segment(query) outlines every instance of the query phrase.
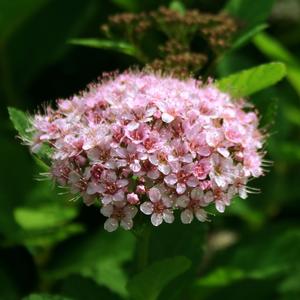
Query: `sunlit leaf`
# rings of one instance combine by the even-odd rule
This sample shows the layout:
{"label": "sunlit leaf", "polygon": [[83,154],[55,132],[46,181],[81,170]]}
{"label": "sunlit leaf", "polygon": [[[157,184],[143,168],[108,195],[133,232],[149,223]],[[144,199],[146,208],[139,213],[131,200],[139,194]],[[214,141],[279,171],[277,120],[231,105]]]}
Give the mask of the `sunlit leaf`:
{"label": "sunlit leaf", "polygon": [[252,28],[251,28],[245,32],[235,40],[231,48],[231,50],[235,50],[243,46],[248,42],[255,36],[259,33],[267,28],[269,26],[266,24],[260,24],[256,26]]}
{"label": "sunlit leaf", "polygon": [[162,260],[154,263],[148,267],[143,271],[132,278],[128,283],[128,288],[130,296],[134,300],[153,300],[157,299],[160,293],[165,286],[175,278],[186,271],[187,271],[191,264],[191,263],[187,258],[183,257],[174,257],[168,259]]}
{"label": "sunlit leaf", "polygon": [[275,84],[283,78],[286,74],[286,69],[284,64],[275,62],[271,63],[262,65],[236,73],[222,79],[217,82],[217,86],[222,90],[230,93],[235,97],[242,97],[247,96],[266,88]]}
{"label": "sunlit leaf", "polygon": [[30,126],[29,118],[25,113],[18,109],[11,107],[9,107],[8,110],[10,119],[12,122],[14,126],[14,127],[18,132],[20,136],[20,137],[25,138],[29,136],[29,133],[26,131]]}
{"label": "sunlit leaf", "polygon": [[270,59],[273,60],[281,61],[286,64],[287,70],[287,77],[290,82],[300,96],[300,61],[287,49],[278,41],[274,38],[264,33],[262,33],[254,37],[253,42],[258,49],[265,55]]}
{"label": "sunlit leaf", "polygon": [[69,41],[70,44],[89,47],[95,48],[112,50],[120,52],[134,57],[137,55],[137,51],[135,47],[128,43],[124,42],[107,40],[91,38],[88,38],[84,39],[73,39]]}
{"label": "sunlit leaf", "polygon": [[32,207],[17,207],[14,212],[14,214],[16,221],[23,229],[28,230],[37,230],[46,229],[52,227],[58,227],[75,218],[77,214],[77,210],[75,206],[63,207],[60,205],[55,205],[51,204],[49,205],[45,205],[38,207],[30,208]]}
{"label": "sunlit leaf", "polygon": [[186,11],[186,9],[184,5],[181,1],[175,1],[177,0],[173,1],[169,4],[169,7],[170,9],[175,11],[182,15],[184,15]]}

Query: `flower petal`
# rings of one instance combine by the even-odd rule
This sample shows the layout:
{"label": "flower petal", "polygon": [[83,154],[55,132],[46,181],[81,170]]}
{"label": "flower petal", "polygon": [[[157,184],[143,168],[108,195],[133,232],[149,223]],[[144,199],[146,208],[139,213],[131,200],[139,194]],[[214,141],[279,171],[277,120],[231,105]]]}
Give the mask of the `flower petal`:
{"label": "flower petal", "polygon": [[173,174],[170,174],[164,178],[165,183],[169,185],[175,185],[173,184],[177,183],[177,177],[176,175],[172,173]]}
{"label": "flower petal", "polygon": [[215,204],[216,209],[221,213],[223,213],[225,210],[225,206],[223,202],[221,201],[216,201]]}
{"label": "flower petal", "polygon": [[136,215],[138,211],[137,207],[131,205],[127,205],[124,209],[124,211],[126,218],[131,218],[131,219]]}
{"label": "flower petal", "polygon": [[176,201],[176,205],[183,208],[186,208],[190,200],[188,196],[185,195],[181,195],[183,196],[178,197]]}
{"label": "flower petal", "polygon": [[156,169],[157,170],[152,170],[147,172],[147,175],[149,178],[154,180],[158,178],[160,175],[159,171]]}
{"label": "flower petal", "polygon": [[165,112],[162,114],[162,121],[166,123],[170,123],[174,120],[174,116],[171,115]]}
{"label": "flower petal", "polygon": [[159,164],[158,166],[158,170],[165,175],[168,175],[171,171],[171,167],[167,164]]}
{"label": "flower petal", "polygon": [[132,229],[133,225],[133,220],[130,218],[123,218],[120,223],[120,225],[123,229],[128,230]]}
{"label": "flower petal", "polygon": [[177,183],[176,190],[177,193],[179,194],[183,194],[186,190],[186,185],[183,183]]}
{"label": "flower petal", "polygon": [[151,215],[153,212],[153,204],[151,202],[147,201],[148,202],[145,202],[140,205],[140,209],[143,213],[147,215]]}
{"label": "flower petal", "polygon": [[106,220],[104,224],[104,229],[108,231],[108,232],[112,232],[116,230],[118,228],[119,224],[118,220],[114,219],[115,218],[110,218]]}
{"label": "flower petal", "polygon": [[173,223],[174,219],[174,216],[172,211],[167,209],[165,211],[164,209],[163,216],[163,220],[167,223]]}
{"label": "flower petal", "polygon": [[158,189],[154,187],[152,187],[149,191],[148,196],[149,194],[149,199],[153,202],[158,202],[161,198],[161,194],[159,190],[160,189]]}
{"label": "flower petal", "polygon": [[109,204],[107,205],[105,205],[101,207],[100,211],[104,216],[109,217],[112,215],[113,211],[113,205]]}
{"label": "flower petal", "polygon": [[182,211],[180,217],[183,224],[189,224],[193,221],[194,215],[193,217],[193,212],[189,209],[184,209],[186,210]]}
{"label": "flower petal", "polygon": [[205,210],[199,208],[195,210],[195,215],[197,219],[201,222],[205,222],[207,219],[207,214]]}
{"label": "flower petal", "polygon": [[158,226],[163,222],[163,218],[162,214],[155,213],[151,215],[151,221],[154,226]]}
{"label": "flower petal", "polygon": [[203,191],[201,189],[197,188],[196,188],[192,190],[191,193],[191,198],[195,200],[200,200],[203,196]]}

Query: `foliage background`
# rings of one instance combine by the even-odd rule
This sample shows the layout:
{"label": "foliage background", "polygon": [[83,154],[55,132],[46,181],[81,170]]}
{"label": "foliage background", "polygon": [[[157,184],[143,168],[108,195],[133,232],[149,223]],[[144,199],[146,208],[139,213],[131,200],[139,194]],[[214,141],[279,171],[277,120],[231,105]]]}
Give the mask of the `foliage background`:
{"label": "foliage background", "polygon": [[[225,213],[212,218],[213,222],[208,224],[194,223],[190,226],[166,225],[153,232],[150,244],[150,261],[182,254],[192,260],[192,267],[184,273],[188,265],[180,257],[172,261],[165,260],[139,277],[135,277],[135,238],[131,233],[120,231],[111,235],[102,230],[103,220],[96,207],[85,207],[78,203],[71,203],[47,182],[34,180],[43,169],[37,166],[25,147],[21,147],[15,137],[16,133],[9,121],[6,106],[13,106],[33,113],[38,105],[71,95],[82,89],[104,71],[123,70],[136,63],[134,58],[112,51],[76,46],[67,43],[68,39],[82,37],[100,37],[99,25],[105,22],[108,15],[118,12],[156,9],[159,5],[169,5],[169,1],[147,0],[142,1],[134,0],[0,0],[0,133],[0,167],[0,300],[21,299],[33,293],[57,295],[62,296],[31,296],[26,299],[111,299],[128,298],[128,289],[133,299],[241,299],[300,299],[300,183],[299,179],[300,155],[300,0],[266,0],[262,1],[236,0],[227,1],[189,0],[183,1],[186,7],[217,13],[227,5],[229,11],[250,28],[260,30],[246,45],[230,52],[221,59],[212,75],[221,77],[246,68],[270,61],[284,61],[287,65],[288,77],[277,85],[251,96],[251,100],[258,108],[262,115],[262,126],[266,126],[270,135],[267,145],[268,158],[274,162],[266,177],[254,181],[252,185],[261,189],[261,194],[252,195],[245,201],[237,199]],[[166,268],[172,275],[163,285],[164,279],[153,280],[160,273],[163,279]],[[267,23],[269,27],[262,33],[260,26]],[[171,282],[178,274],[185,273]]]}

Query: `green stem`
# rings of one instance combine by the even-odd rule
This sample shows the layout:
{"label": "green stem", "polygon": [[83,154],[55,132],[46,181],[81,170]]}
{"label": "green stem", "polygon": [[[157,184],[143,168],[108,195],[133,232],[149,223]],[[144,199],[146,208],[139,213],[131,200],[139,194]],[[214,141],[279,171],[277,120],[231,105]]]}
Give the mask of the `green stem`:
{"label": "green stem", "polygon": [[150,239],[151,229],[149,226],[145,226],[143,230],[141,231],[137,237],[137,266],[138,272],[142,271],[147,265],[148,264],[149,254],[149,247]]}

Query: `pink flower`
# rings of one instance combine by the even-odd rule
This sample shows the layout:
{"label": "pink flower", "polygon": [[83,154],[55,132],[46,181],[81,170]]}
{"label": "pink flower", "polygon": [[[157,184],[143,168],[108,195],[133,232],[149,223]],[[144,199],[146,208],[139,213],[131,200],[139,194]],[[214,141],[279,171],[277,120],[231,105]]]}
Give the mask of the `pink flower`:
{"label": "pink flower", "polygon": [[176,202],[179,207],[184,209],[181,213],[181,215],[180,215],[182,223],[187,224],[191,223],[194,219],[194,215],[201,222],[203,222],[207,220],[207,214],[205,210],[202,208],[208,205],[208,203],[212,201],[212,199],[209,194],[205,196],[203,192],[200,188],[196,188],[191,191],[189,198],[187,195],[183,195],[178,198]]}
{"label": "pink flower", "polygon": [[215,154],[213,154],[211,158],[212,169],[209,174],[210,179],[214,181],[218,187],[220,187],[224,188],[224,187],[228,186],[228,184],[232,183],[234,174],[234,169],[233,162],[231,158],[224,158],[219,155]]}
{"label": "pink flower", "polygon": [[127,193],[127,202],[132,205],[135,205],[139,203],[139,198],[137,194],[133,193],[129,193],[128,195]]}
{"label": "pink flower", "polygon": [[136,214],[138,210],[135,206],[131,205],[127,205],[126,202],[115,202],[117,203],[104,205],[101,209],[101,213],[108,218],[105,222],[104,224],[104,228],[109,232],[115,231],[119,226],[120,225],[123,229],[128,230],[130,230],[133,226],[133,220],[132,220]]}
{"label": "pink flower", "polygon": [[106,171],[102,172],[100,184],[97,184],[97,183],[88,189],[87,192],[89,194],[99,193],[100,194],[102,198],[101,200],[103,204],[108,204],[114,201],[116,201],[116,202],[125,200],[125,188],[128,184],[129,183],[127,179],[118,179],[116,173],[112,171]]}
{"label": "pink flower", "polygon": [[174,219],[174,210],[180,210],[180,215],[183,223],[190,223],[195,217],[201,221],[207,220],[205,208],[209,203],[213,203],[219,212],[223,212],[236,194],[245,199],[248,193],[257,191],[247,186],[249,179],[263,175],[262,160],[263,135],[258,128],[258,117],[256,111],[243,100],[236,101],[228,94],[221,92],[211,81],[206,84],[193,79],[180,80],[172,77],[140,72],[127,72],[106,78],[102,83],[90,85],[89,90],[66,100],[57,100],[57,110],[47,106],[44,115],[38,114],[32,118],[32,140],[28,142],[35,153],[39,152],[42,146],[50,147],[49,158],[51,165],[51,178],[59,184],[70,189],[75,198],[82,197],[87,206],[98,200],[102,206],[101,212],[109,218],[105,223],[106,230],[113,231],[120,225],[129,230],[132,226],[132,219],[138,207],[143,214],[151,215],[151,223],[157,227],[163,222],[172,223]]}
{"label": "pink flower", "polygon": [[212,166],[211,167],[211,162],[209,159],[205,158],[200,160],[194,165],[193,173],[197,179],[198,178],[200,180],[204,180],[207,176],[211,170]]}
{"label": "pink flower", "polygon": [[155,167],[156,165],[158,169],[162,174],[167,175],[170,173],[171,169],[171,168],[167,159],[167,153],[160,151],[162,152],[157,153],[157,152],[149,156],[149,160]]}
{"label": "pink flower", "polygon": [[187,187],[196,187],[199,183],[198,179],[194,176],[192,171],[193,167],[193,164],[187,164],[180,168],[174,170],[174,172],[165,177],[164,181],[167,185],[172,187],[172,186],[176,187],[176,191],[178,194],[182,194],[186,192]]}
{"label": "pink flower", "polygon": [[148,194],[150,201],[146,201],[141,204],[140,209],[143,213],[147,215],[151,215],[151,221],[154,226],[158,226],[164,221],[167,223],[171,223],[175,220],[174,219],[173,211],[171,210],[172,204],[171,200],[167,197],[163,197],[159,189],[154,187],[150,189]]}

